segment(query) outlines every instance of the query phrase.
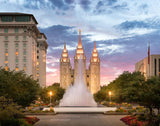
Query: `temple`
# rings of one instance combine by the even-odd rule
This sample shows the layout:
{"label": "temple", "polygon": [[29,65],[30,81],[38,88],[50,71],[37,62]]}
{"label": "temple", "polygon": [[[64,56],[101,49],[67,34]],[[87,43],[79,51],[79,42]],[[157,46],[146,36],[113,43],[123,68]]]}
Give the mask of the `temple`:
{"label": "temple", "polygon": [[82,69],[85,82],[84,82],[92,94],[93,94],[100,90],[100,61],[96,47],[96,43],[94,41],[94,47],[90,61],[90,64],[88,69],[86,69],[86,57],[83,48],[81,38],[81,30],[79,30],[79,40],[78,44],[74,58],[74,69],[72,69],[72,68],[68,54],[68,52],[66,48],[66,43],[64,44],[64,48],[62,52],[62,54],[60,60],[60,86],[65,89],[67,89],[70,85],[75,83],[78,73],[78,60],[79,60],[81,56],[81,58],[83,62],[83,67]]}

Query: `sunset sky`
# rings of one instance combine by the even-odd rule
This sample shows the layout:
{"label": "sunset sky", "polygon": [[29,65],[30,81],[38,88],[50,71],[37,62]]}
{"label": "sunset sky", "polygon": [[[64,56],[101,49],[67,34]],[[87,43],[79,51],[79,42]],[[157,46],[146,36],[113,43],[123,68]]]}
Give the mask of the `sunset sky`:
{"label": "sunset sky", "polygon": [[150,41],[151,49],[151,54],[160,54],[160,0],[0,0],[0,12],[13,12],[30,13],[34,15],[38,22],[38,26],[41,32],[44,32],[48,38],[47,41],[49,45],[47,52],[47,85],[53,84],[55,82],[59,82],[59,61],[65,41],[66,42],[68,51],[72,66],[73,68],[73,60],[78,42],[78,32],[80,28],[82,32],[82,43],[87,59],[87,69],[93,48],[94,41],[96,42],[97,48],[101,62],[101,85],[105,85],[113,80],[124,71],[128,71],[132,72],[135,68],[135,63],[144,58],[147,57],[147,45]]}

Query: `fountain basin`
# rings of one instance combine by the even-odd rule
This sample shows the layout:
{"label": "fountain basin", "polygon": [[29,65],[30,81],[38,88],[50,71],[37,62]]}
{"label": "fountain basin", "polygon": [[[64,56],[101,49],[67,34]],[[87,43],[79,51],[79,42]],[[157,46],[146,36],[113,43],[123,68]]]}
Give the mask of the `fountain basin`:
{"label": "fountain basin", "polygon": [[118,108],[114,107],[82,107],[84,106],[80,107],[82,106],[74,107],[75,106],[71,107],[73,106],[67,107],[69,106],[65,107],[54,107],[54,112],[57,113],[103,113],[109,111],[114,111]]}

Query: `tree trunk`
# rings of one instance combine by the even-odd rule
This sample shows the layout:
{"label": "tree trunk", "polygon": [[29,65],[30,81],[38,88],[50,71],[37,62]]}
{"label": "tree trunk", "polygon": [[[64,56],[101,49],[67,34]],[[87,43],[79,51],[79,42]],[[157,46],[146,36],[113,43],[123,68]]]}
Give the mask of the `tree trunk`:
{"label": "tree trunk", "polygon": [[149,115],[149,126],[152,124],[152,107],[149,107],[150,112]]}
{"label": "tree trunk", "polygon": [[149,107],[150,112],[150,116],[152,116],[152,107]]}

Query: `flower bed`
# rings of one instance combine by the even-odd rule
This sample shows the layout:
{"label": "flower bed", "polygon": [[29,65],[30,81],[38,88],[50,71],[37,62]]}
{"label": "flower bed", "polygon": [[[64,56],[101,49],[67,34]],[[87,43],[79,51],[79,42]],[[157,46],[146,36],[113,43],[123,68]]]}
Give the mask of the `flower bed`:
{"label": "flower bed", "polygon": [[138,121],[136,116],[127,116],[122,118],[121,117],[121,121],[122,121],[128,125],[131,126],[147,126],[148,122],[149,121]]}
{"label": "flower bed", "polygon": [[36,117],[24,117],[23,119],[30,124],[32,124],[32,125],[36,123],[36,122],[40,120]]}

